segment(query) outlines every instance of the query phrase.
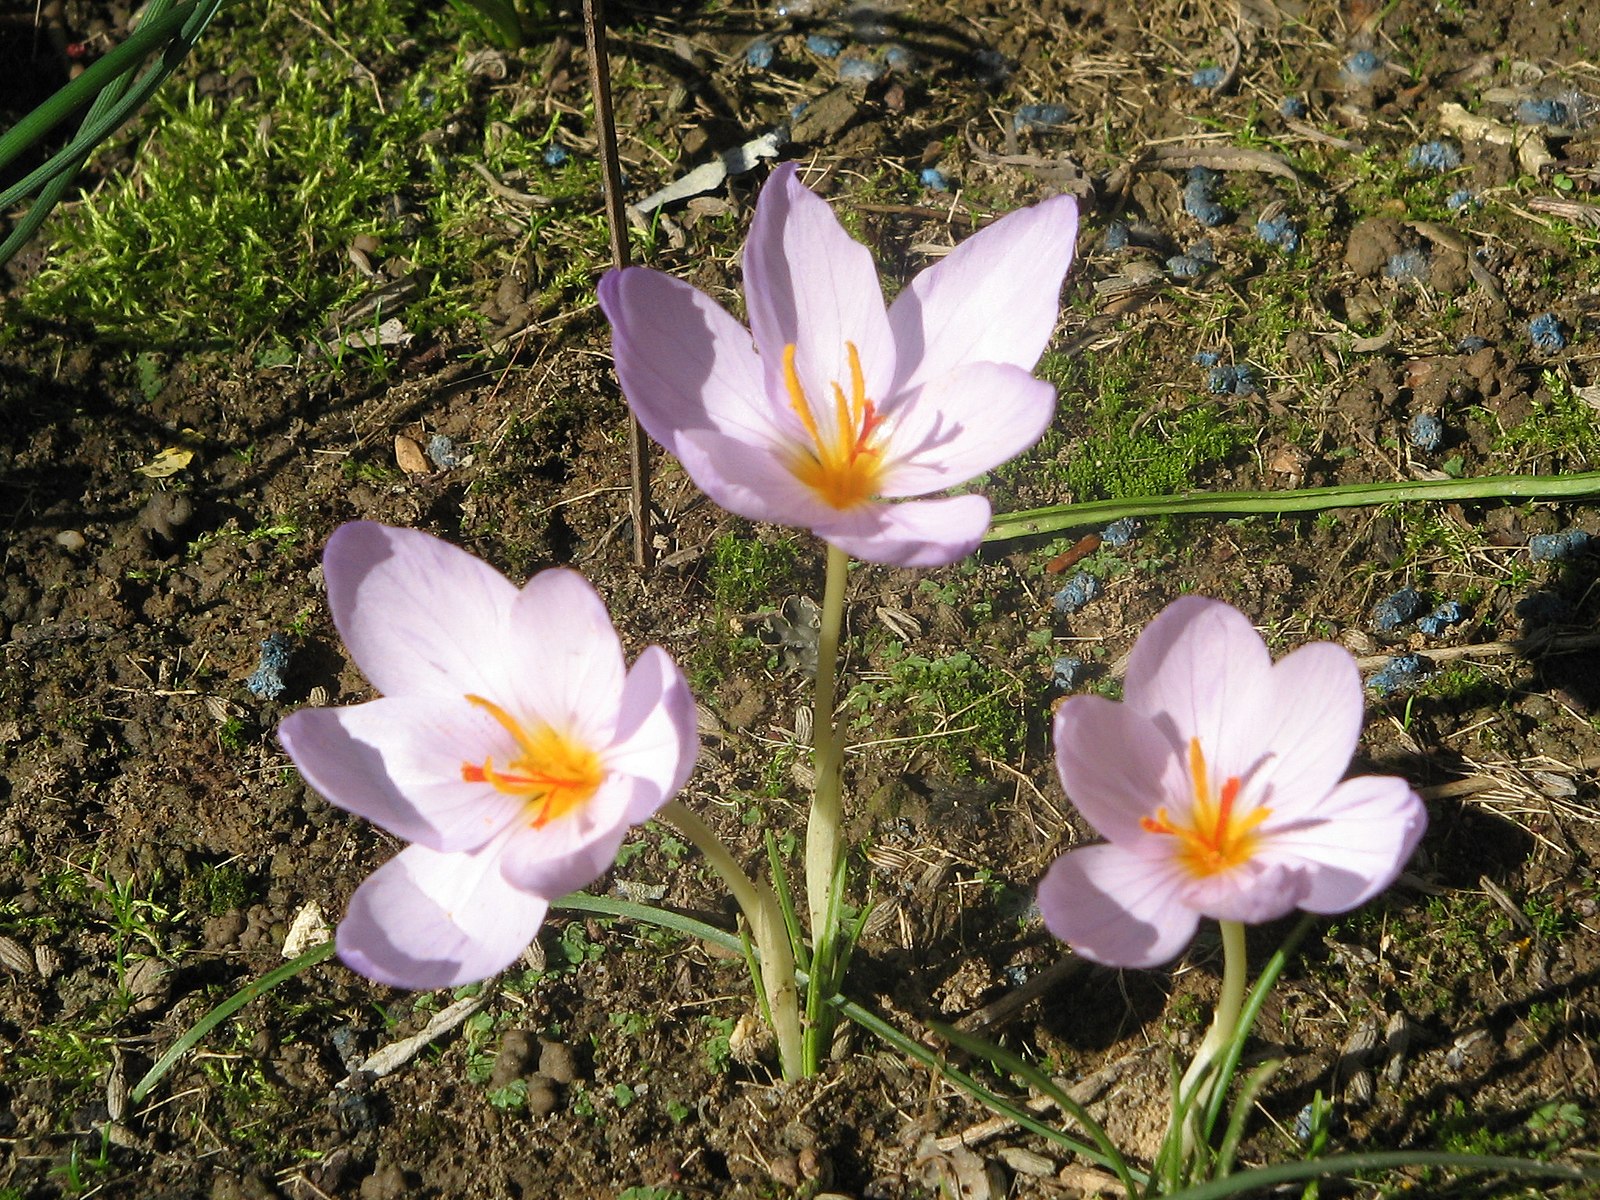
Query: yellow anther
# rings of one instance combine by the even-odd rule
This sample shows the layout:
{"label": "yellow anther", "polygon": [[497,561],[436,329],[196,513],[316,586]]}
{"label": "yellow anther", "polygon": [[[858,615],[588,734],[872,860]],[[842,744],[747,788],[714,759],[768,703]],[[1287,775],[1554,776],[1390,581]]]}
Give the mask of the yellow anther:
{"label": "yellow anther", "polygon": [[489,713],[511,736],[521,751],[504,770],[495,767],[492,757],[486,757],[481,765],[462,763],[461,776],[464,782],[487,782],[499,792],[524,798],[527,823],[537,829],[590,800],[604,778],[604,770],[597,754],[591,748],[541,722],[529,730],[502,707],[480,696],[468,695],[466,700]]}

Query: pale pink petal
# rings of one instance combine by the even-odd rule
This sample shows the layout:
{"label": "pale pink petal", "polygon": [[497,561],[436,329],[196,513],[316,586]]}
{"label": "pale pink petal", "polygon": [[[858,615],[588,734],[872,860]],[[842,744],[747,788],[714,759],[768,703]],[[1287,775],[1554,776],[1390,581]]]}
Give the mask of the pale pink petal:
{"label": "pale pink petal", "polygon": [[1057,767],[1067,796],[1100,835],[1129,847],[1150,837],[1140,826],[1141,817],[1153,817],[1159,808],[1170,803],[1167,792],[1172,761],[1179,753],[1172,740],[1143,715],[1126,704],[1112,702],[1098,695],[1066,698],[1056,710],[1052,729]]}
{"label": "pale pink petal", "polygon": [[696,704],[681,671],[663,649],[653,646],[645,650],[627,676],[617,719],[616,741],[604,752],[603,760],[606,770],[635,779],[634,796],[625,817],[630,826],[646,821],[684,786],[695,762],[699,746]]}
{"label": "pale pink petal", "polygon": [[1252,749],[1245,753],[1272,755],[1254,781],[1272,788],[1264,802],[1281,817],[1300,814],[1317,807],[1346,772],[1360,736],[1364,714],[1364,699],[1359,671],[1349,651],[1330,643],[1315,643],[1301,647],[1277,662],[1262,685],[1253,716],[1248,723]]}
{"label": "pale pink petal", "polygon": [[1346,781],[1334,789],[1312,815],[1281,828],[1275,820],[1262,825],[1262,857],[1274,861],[1301,865],[1308,870],[1309,892],[1297,905],[1314,913],[1339,913],[1355,908],[1388,887],[1404,867],[1427,827],[1427,813],[1424,804],[1403,778],[1388,776],[1361,776]]}
{"label": "pale pink petal", "polygon": [[675,450],[687,473],[718,506],[748,519],[807,529],[837,516],[837,511],[823,502],[814,491],[796,479],[783,455],[770,449],[750,446],[712,431],[692,431],[681,436]]}
{"label": "pale pink petal", "polygon": [[896,566],[918,568],[944,566],[967,556],[977,548],[988,528],[991,511],[988,500],[975,494],[952,497],[863,505],[834,515],[830,520],[811,525],[814,534],[860,560]]}
{"label": "pale pink petal", "polygon": [[511,887],[500,874],[495,843],[473,854],[441,854],[416,845],[409,847],[370,876],[355,892],[335,938],[340,958],[356,972],[382,983],[413,990],[452,987],[483,980],[510,965],[534,938],[549,908],[546,900]]}
{"label": "pale pink petal", "polygon": [[530,580],[512,606],[507,639],[500,648],[515,704],[504,694],[487,696],[521,721],[536,719],[598,751],[614,737],[617,701],[627,673],[622,648],[603,601],[584,577],[571,569],[547,569]]}
{"label": "pale pink petal", "polygon": [[778,437],[773,406],[767,397],[761,363],[753,348],[750,333],[710,297],[682,281],[652,270],[633,268],[605,273],[599,285],[599,301],[613,328],[614,358],[625,396],[645,431],[676,455],[680,438],[689,431],[714,430],[754,446],[768,445]]}
{"label": "pale pink petal", "polygon": [[514,827],[506,842],[499,866],[511,886],[554,899],[589,885],[610,868],[629,829],[628,811],[638,805],[638,783],[632,777],[612,774],[589,800],[541,828]]}
{"label": "pale pink petal", "polygon": [[459,696],[493,691],[499,681],[498,656],[505,634],[505,621],[518,590],[504,576],[467,552],[422,532],[366,522],[345,523],[331,535],[324,553],[324,573],[332,616],[350,655],[373,686],[384,695]]}
{"label": "pale pink petal", "polygon": [[1214,919],[1257,924],[1277,919],[1302,905],[1310,890],[1310,875],[1303,866],[1268,860],[1266,855],[1260,855],[1234,869],[1199,878],[1187,877],[1179,890],[1180,901],[1201,914]]}
{"label": "pale pink petal", "polygon": [[1038,886],[1038,903],[1047,928],[1082,956],[1110,966],[1141,968],[1159,966],[1177,956],[1189,942],[1198,924],[1198,914],[1176,901],[1182,870],[1170,864],[1139,857],[1115,845],[1103,844],[1071,850],[1053,863]]}
{"label": "pale pink petal", "polygon": [[1073,259],[1078,227],[1077,203],[1072,197],[1060,196],[1012,213],[968,238],[950,254],[916,276],[890,307],[889,318],[899,360],[894,392],[939,378],[965,364],[977,362],[1008,364],[1029,372],[1035,366],[1055,328],[1063,279]]}
{"label": "pale pink petal", "polygon": [[888,395],[895,372],[895,349],[871,252],[847,234],[827,203],[799,183],[796,165],[788,162],[775,170],[761,191],[743,257],[744,289],[751,326],[764,368],[768,395],[784,397],[783,355],[786,344],[796,345],[796,374],[813,403],[828,404],[836,381],[848,390],[851,377],[846,342],[858,348],[868,396],[879,400]]}
{"label": "pale pink petal", "polygon": [[1125,702],[1152,719],[1187,752],[1190,738],[1198,738],[1206,759],[1213,795],[1218,793],[1226,777],[1244,775],[1255,763],[1260,754],[1253,724],[1273,664],[1265,643],[1241,613],[1222,602],[1188,595],[1173,602],[1142,632],[1131,652],[1124,688]]}
{"label": "pale pink petal", "polygon": [[463,764],[481,765],[489,755],[504,766],[516,752],[515,743],[496,721],[462,699],[392,697],[340,708],[304,708],[288,716],[279,726],[279,739],[308,783],[329,802],[368,820],[396,836],[442,852],[469,851],[485,844],[515,818],[523,802],[486,784],[462,781]]}
{"label": "pale pink petal", "polygon": [[975,362],[933,378],[908,393],[897,396],[888,411],[885,429],[886,468],[880,491],[886,497],[916,496],[953,487],[1012,459],[1034,444],[1050,425],[1055,409],[1055,389],[1017,367]]}

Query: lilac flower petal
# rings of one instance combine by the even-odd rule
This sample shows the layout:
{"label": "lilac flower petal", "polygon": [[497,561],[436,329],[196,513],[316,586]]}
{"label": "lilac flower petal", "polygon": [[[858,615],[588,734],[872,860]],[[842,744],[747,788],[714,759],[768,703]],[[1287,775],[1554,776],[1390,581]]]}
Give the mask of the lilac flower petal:
{"label": "lilac flower petal", "polygon": [[809,528],[836,518],[838,513],[795,476],[785,458],[776,450],[744,444],[732,437],[708,431],[682,431],[674,449],[686,471],[715,503],[727,510],[748,519]]}
{"label": "lilac flower petal", "polygon": [[992,508],[985,497],[969,495],[863,506],[837,515],[831,523],[813,525],[813,531],[824,540],[860,560],[896,566],[918,568],[945,566],[975,551],[988,527]]}
{"label": "lilac flower petal", "polygon": [[513,821],[523,804],[521,798],[498,792],[489,784],[463,782],[460,771],[464,763],[479,765],[489,756],[504,766],[517,750],[508,733],[489,715],[456,696],[454,703],[435,697],[391,697],[340,708],[303,708],[280,723],[279,739],[308,783],[329,802],[368,820],[396,836],[440,852],[466,852],[482,846]]}
{"label": "lilac flower petal", "polygon": [[682,281],[647,268],[607,272],[599,284],[599,303],[613,326],[613,345],[617,371],[632,408],[646,432],[677,455],[679,437],[685,431],[713,429],[755,446],[774,444],[778,436],[759,361],[747,330],[710,297]]}
{"label": "lilac flower petal", "polygon": [[786,163],[773,172],[760,194],[744,254],[745,291],[751,326],[766,375],[768,395],[784,396],[783,363],[785,345],[796,345],[796,373],[812,400],[829,397],[835,381],[847,387],[851,374],[846,342],[857,347],[868,395],[879,400],[891,395],[896,353],[871,252],[847,235],[828,203],[799,183],[796,164]]}
{"label": "lilac flower petal", "polygon": [[421,532],[365,522],[343,524],[330,538],[324,554],[324,572],[332,615],[350,655],[375,689],[386,695],[425,695],[458,698],[468,693],[493,693],[501,683],[500,665],[506,618],[518,591],[502,574],[467,552]]}
{"label": "lilac flower petal", "polygon": [[1247,721],[1250,747],[1244,754],[1252,760],[1263,753],[1274,756],[1256,778],[1273,786],[1267,802],[1278,819],[1290,818],[1319,805],[1347,771],[1361,734],[1365,708],[1360,673],[1348,651],[1331,643],[1315,643],[1301,647],[1277,662],[1272,668]]}
{"label": "lilac flower petal", "polygon": [[650,818],[671,796],[682,789],[694,765],[699,748],[697,710],[692,695],[680,669],[661,647],[648,647],[628,673],[617,715],[616,739],[603,756],[606,769],[633,777],[640,783],[625,818],[633,826]]}
{"label": "lilac flower petal", "polygon": [[1074,849],[1056,860],[1039,883],[1038,904],[1047,928],[1082,956],[1107,965],[1134,968],[1156,967],[1176,957],[1190,940],[1198,924],[1198,913],[1176,901],[1183,871],[1174,864],[1143,858],[1111,843]]}
{"label": "lilac flower petal", "polygon": [[1268,859],[1266,855],[1258,853],[1251,861],[1232,870],[1197,878],[1187,878],[1179,891],[1181,901],[1198,913],[1213,919],[1259,924],[1282,917],[1303,904],[1310,890],[1309,873],[1302,867]]}
{"label": "lilac flower petal", "polygon": [[514,829],[504,844],[499,866],[506,880],[515,887],[553,900],[590,884],[611,867],[630,826],[626,816],[631,807],[638,807],[637,781],[628,776],[614,774],[584,803],[539,829],[525,826]]}
{"label": "lilac flower petal", "polygon": [[1129,845],[1145,838],[1140,819],[1154,814],[1166,792],[1166,780],[1173,762],[1187,753],[1145,715],[1124,703],[1116,703],[1099,696],[1084,696],[1067,699],[1055,711],[1053,734],[1057,766],[1067,796],[1102,837]]}
{"label": "lilac flower petal", "polygon": [[888,466],[882,481],[881,494],[887,497],[917,496],[955,486],[1012,459],[1033,445],[1049,426],[1055,410],[1055,389],[1018,366],[972,361],[899,396],[888,414]]}
{"label": "lilac flower petal", "polygon": [[1196,596],[1180,597],[1159,614],[1138,639],[1131,653],[1125,684],[1126,702],[1153,719],[1186,749],[1191,738],[1198,738],[1207,758],[1214,788],[1229,776],[1247,772],[1259,753],[1249,717],[1257,711],[1259,696],[1271,669],[1271,657],[1262,639],[1243,615],[1226,604]]}
{"label": "lilac flower petal", "polygon": [[487,978],[514,962],[536,934],[548,910],[547,901],[508,885],[498,868],[498,841],[473,854],[439,854],[417,844],[407,848],[368,878],[355,892],[335,938],[342,961],[364,976],[398,988],[427,989],[458,986]]}
{"label": "lilac flower petal", "polygon": [[1315,816],[1287,829],[1272,829],[1264,841],[1262,856],[1271,860],[1309,865],[1309,893],[1296,904],[1309,911],[1327,914],[1345,912],[1360,905],[1392,884],[1426,830],[1427,814],[1424,804],[1403,778],[1388,776],[1360,776],[1341,783],[1317,807]]}
{"label": "lilac flower petal", "polygon": [[517,709],[500,700],[520,720],[536,719],[595,750],[609,744],[614,735],[617,699],[627,674],[622,648],[603,601],[584,577],[568,569],[549,569],[533,577],[519,595],[511,610],[507,639],[498,651],[506,659]]}
{"label": "lilac flower petal", "polygon": [[889,319],[899,358],[892,394],[933,381],[971,362],[1006,364],[1031,372],[1055,328],[1063,279],[1073,260],[1078,230],[1078,208],[1074,197],[1059,196],[1010,214],[963,241],[951,253],[915,277],[890,307]]}

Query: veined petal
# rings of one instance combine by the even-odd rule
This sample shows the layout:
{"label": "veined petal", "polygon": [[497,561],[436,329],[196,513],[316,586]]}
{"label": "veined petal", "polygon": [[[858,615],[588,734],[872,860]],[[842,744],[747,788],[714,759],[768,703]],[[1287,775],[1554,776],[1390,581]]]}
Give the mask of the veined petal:
{"label": "veined petal", "polygon": [[709,296],[675,278],[643,267],[605,273],[599,285],[599,302],[612,327],[616,367],[627,401],[647,433],[677,455],[679,438],[687,431],[712,429],[756,445],[770,444],[777,436],[773,406],[767,397],[761,364],[747,330]]}
{"label": "veined petal", "polygon": [[587,802],[539,828],[514,826],[507,836],[499,865],[509,885],[553,900],[588,885],[611,867],[630,826],[626,815],[636,803],[636,781],[631,777],[613,773]]}
{"label": "veined petal", "polygon": [[335,937],[340,958],[354,970],[369,978],[398,988],[425,989],[452,987],[483,980],[510,965],[535,936],[547,913],[548,901],[510,886],[500,874],[497,842],[472,854],[441,854],[414,844],[380,868],[357,889]]}
{"label": "veined petal", "polygon": [[279,739],[308,783],[329,802],[370,821],[398,837],[446,854],[473,850],[487,843],[516,817],[524,802],[483,783],[464,783],[461,772],[464,763],[480,763],[491,755],[504,764],[516,753],[508,733],[488,715],[457,696],[452,702],[443,698],[386,697],[355,706],[299,709],[279,724]]}
{"label": "veined petal", "polygon": [[699,746],[695,701],[679,668],[661,647],[647,647],[628,674],[617,719],[616,739],[602,756],[606,770],[634,779],[637,785],[625,817],[630,826],[642,823],[683,787],[695,763]]}
{"label": "veined petal", "polygon": [[1173,602],[1139,636],[1131,653],[1124,688],[1125,701],[1170,733],[1181,747],[1198,738],[1209,768],[1213,793],[1227,777],[1245,774],[1260,755],[1253,725],[1262,691],[1267,688],[1272,662],[1265,643],[1241,612],[1221,602],[1188,595]]}
{"label": "veined petal", "polygon": [[762,188],[743,255],[744,289],[751,326],[765,373],[768,395],[784,396],[783,359],[785,345],[794,344],[797,376],[814,402],[828,403],[833,383],[847,385],[852,375],[846,343],[857,347],[868,396],[878,400],[890,394],[896,369],[895,348],[871,252],[847,234],[827,203],[800,184],[795,163],[778,166]]}
{"label": "veined petal", "polygon": [[1141,712],[1099,696],[1073,696],[1062,702],[1054,715],[1053,734],[1057,766],[1067,796],[1100,835],[1131,850],[1138,843],[1151,837],[1139,823],[1168,801],[1170,763],[1178,752],[1171,741]]}
{"label": "veined petal", "polygon": [[1078,229],[1078,208],[1072,196],[1060,196],[1012,213],[965,240],[948,255],[916,276],[891,306],[888,317],[899,357],[894,392],[920,385],[974,362],[1007,364],[1029,372],[1037,362],[1055,328],[1063,279],[1073,259]]}
{"label": "veined petal", "polygon": [[896,395],[886,410],[884,431],[886,465],[880,494],[889,497],[918,496],[955,486],[1013,458],[1034,444],[1050,425],[1055,409],[1055,389],[1018,367],[988,363],[972,363],[933,378],[909,392]]}
{"label": "veined petal", "polygon": [[1330,914],[1352,910],[1392,884],[1424,834],[1427,824],[1426,806],[1403,778],[1388,776],[1360,776],[1338,785],[1318,807],[1315,816],[1276,829],[1274,821],[1263,826],[1261,856],[1271,860],[1304,866],[1308,879],[1308,893],[1297,905],[1311,912]]}
{"label": "veined petal", "polygon": [[[500,649],[518,709],[512,714],[522,719],[532,716],[598,751],[614,737],[617,701],[627,673],[622,648],[603,601],[584,577],[570,569],[547,569],[530,580],[512,606],[506,641]],[[492,694],[489,699],[506,704]]]}
{"label": "veined petal", "polygon": [[807,529],[838,517],[840,511],[830,507],[797,478],[780,451],[751,445],[710,431],[689,431],[680,436],[675,452],[691,477],[710,498],[722,508],[748,519]]}
{"label": "veined petal", "polygon": [[1364,716],[1364,699],[1359,671],[1349,651],[1330,643],[1315,643],[1301,647],[1275,663],[1261,690],[1253,718],[1249,721],[1254,749],[1246,755],[1271,754],[1256,780],[1272,789],[1266,802],[1280,821],[1318,807],[1348,769],[1359,739]]}
{"label": "veined petal", "polygon": [[975,551],[988,527],[991,511],[988,499],[975,494],[952,497],[861,505],[845,512],[831,512],[830,519],[812,524],[811,529],[819,537],[860,560],[904,567],[921,568],[949,565]]}
{"label": "veined petal", "polygon": [[1181,869],[1166,863],[1154,863],[1109,843],[1075,849],[1055,860],[1039,884],[1038,903],[1047,928],[1084,957],[1111,966],[1141,968],[1159,966],[1177,956],[1191,939],[1199,921],[1196,912],[1177,901]]}
{"label": "veined petal", "polygon": [[322,562],[332,616],[349,653],[373,687],[383,694],[460,697],[468,693],[493,693],[501,681],[499,667],[507,617],[518,590],[509,580],[473,555],[428,534],[369,522],[342,524],[329,539]]}

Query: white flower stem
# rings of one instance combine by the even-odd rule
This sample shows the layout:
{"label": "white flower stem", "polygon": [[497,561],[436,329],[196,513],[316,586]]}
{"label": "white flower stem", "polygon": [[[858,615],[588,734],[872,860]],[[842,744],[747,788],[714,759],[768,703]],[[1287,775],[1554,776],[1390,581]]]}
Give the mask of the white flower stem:
{"label": "white flower stem", "polygon": [[1211,1025],[1179,1085],[1178,1096],[1187,1106],[1183,1143],[1186,1157],[1198,1142],[1199,1127],[1213,1091],[1227,1082],[1218,1079],[1216,1071],[1224,1051],[1237,1032],[1246,990],[1247,958],[1245,927],[1240,921],[1219,921],[1224,953],[1224,969],[1221,989]]}
{"label": "white flower stem", "polygon": [[712,831],[708,825],[679,801],[671,801],[659,810],[657,816],[671,824],[699,850],[728,887],[746,919],[759,956],[761,977],[756,983],[766,992],[766,1005],[777,1041],[782,1072],[786,1079],[798,1078],[802,1068],[802,1035],[793,952],[781,910],[770,885],[753,883],[721,840]]}

